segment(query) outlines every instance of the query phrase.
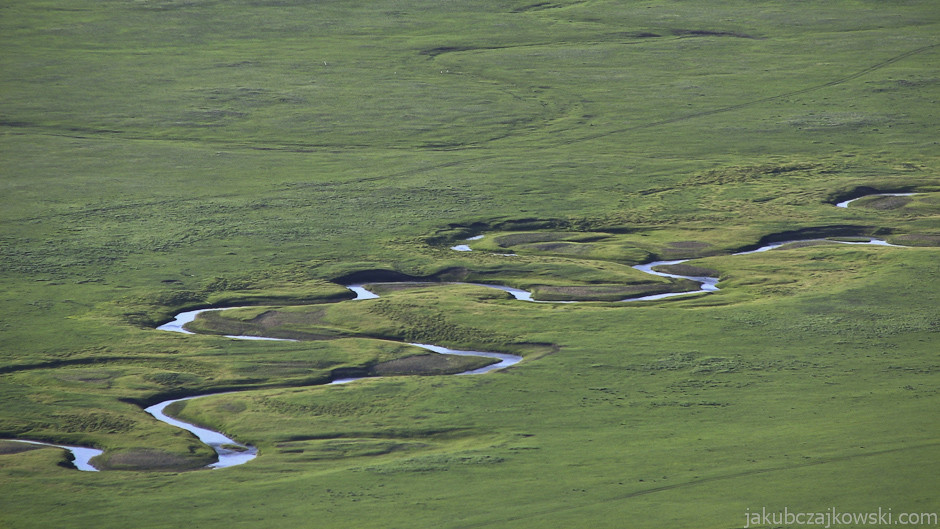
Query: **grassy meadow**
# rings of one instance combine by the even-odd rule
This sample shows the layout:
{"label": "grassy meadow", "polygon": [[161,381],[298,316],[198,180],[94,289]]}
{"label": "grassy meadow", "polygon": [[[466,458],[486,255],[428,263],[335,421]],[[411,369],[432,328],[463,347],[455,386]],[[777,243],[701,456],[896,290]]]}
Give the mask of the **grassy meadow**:
{"label": "grassy meadow", "polygon": [[[97,474],[70,469],[63,450],[0,441],[0,528],[320,527],[339,528],[745,527],[749,511],[940,512],[940,337],[940,7],[935,1],[646,1],[204,0],[6,0],[0,7],[0,437],[102,448]],[[168,398],[237,390],[176,405],[172,413],[259,448],[259,457],[242,466],[205,471],[215,453],[188,433],[156,421],[141,408]],[[632,264],[688,258],[687,269],[717,271],[720,292],[649,302],[616,302],[627,295],[687,290],[689,283],[640,273]],[[524,361],[506,370],[478,376],[445,376],[488,360],[436,358],[405,342],[520,354]],[[900,247],[813,242],[750,255],[731,255],[769,242],[825,237],[844,240],[876,236]],[[246,307],[206,314],[191,324],[194,336],[154,330],[180,311],[215,306]],[[528,303],[470,282],[530,289],[537,300],[583,303]],[[353,301],[345,281],[375,282],[380,299]],[[219,335],[234,333],[300,339],[295,342],[234,341]],[[867,197],[839,209],[836,202],[879,192],[917,192],[907,197]],[[348,373],[382,376],[342,385],[323,384]]]}

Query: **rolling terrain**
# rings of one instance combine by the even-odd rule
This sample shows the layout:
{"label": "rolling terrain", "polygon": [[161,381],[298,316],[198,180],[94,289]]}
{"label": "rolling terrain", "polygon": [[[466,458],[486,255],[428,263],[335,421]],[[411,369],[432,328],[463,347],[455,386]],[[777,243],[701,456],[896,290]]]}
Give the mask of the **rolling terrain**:
{"label": "rolling terrain", "polygon": [[[63,449],[0,441],[0,527],[357,527],[652,527],[739,528],[748,511],[939,512],[940,294],[940,9],[934,1],[731,2],[508,1],[88,0],[11,1],[0,9],[0,437],[100,449],[95,472],[77,471]],[[172,405],[168,412],[257,448],[259,457],[236,467],[209,470],[216,453],[187,432],[157,421],[143,409],[165,399],[221,393]],[[520,364],[478,376],[449,376],[487,360],[441,360],[409,342],[521,355]],[[662,273],[718,277],[718,291],[624,303],[632,296],[697,290],[695,282],[643,273],[635,265],[685,259]],[[192,336],[156,330],[183,310],[242,307],[203,314],[188,326]],[[540,303],[529,303],[482,284],[525,289]],[[379,299],[353,300],[352,283],[368,285]],[[375,377],[340,385],[326,383],[349,374]],[[230,340],[231,333],[299,341]],[[757,253],[742,253],[780,241],[804,241]],[[847,244],[874,238],[892,246]]]}

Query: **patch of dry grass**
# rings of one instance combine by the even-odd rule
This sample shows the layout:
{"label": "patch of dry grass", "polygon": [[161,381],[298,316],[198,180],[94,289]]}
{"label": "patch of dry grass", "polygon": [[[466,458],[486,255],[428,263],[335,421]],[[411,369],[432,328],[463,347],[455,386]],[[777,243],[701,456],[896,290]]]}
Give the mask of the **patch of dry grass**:
{"label": "patch of dry grass", "polygon": [[500,361],[498,359],[470,356],[463,356],[445,355],[433,353],[414,356],[392,360],[375,365],[369,372],[371,376],[422,375],[442,375],[459,373],[483,367]]}
{"label": "patch of dry grass", "polygon": [[668,265],[664,265],[653,267],[654,271],[678,275],[697,277],[717,277],[721,274],[719,271],[709,268],[696,266],[683,263]]}
{"label": "patch of dry grass", "polygon": [[533,288],[533,298],[543,301],[619,301],[623,299],[670,292],[678,292],[695,289],[697,284],[693,282],[680,281],[675,283],[663,283],[655,282],[624,285],[606,285],[560,286],[541,285]]}
{"label": "patch of dry grass", "polygon": [[9,441],[0,440],[0,455],[15,454],[19,453],[43,448],[43,446],[39,445]]}
{"label": "patch of dry grass", "polygon": [[156,449],[139,448],[127,449],[129,450],[109,452],[94,459],[95,466],[101,470],[155,470],[174,471],[201,468],[213,462],[207,459],[183,457],[179,455]]}

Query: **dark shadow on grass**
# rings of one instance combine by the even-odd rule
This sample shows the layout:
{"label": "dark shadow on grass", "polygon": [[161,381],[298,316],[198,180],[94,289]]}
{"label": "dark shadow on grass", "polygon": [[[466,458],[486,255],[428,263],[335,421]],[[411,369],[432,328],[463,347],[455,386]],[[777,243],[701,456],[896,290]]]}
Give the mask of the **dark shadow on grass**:
{"label": "dark shadow on grass", "polygon": [[818,239],[832,237],[864,237],[876,235],[890,235],[891,230],[869,226],[849,225],[830,225],[826,226],[801,228],[774,233],[764,236],[755,244],[740,247],[736,252],[750,251],[777,242],[807,239]]}
{"label": "dark shadow on grass", "polygon": [[868,186],[859,186],[847,191],[837,193],[829,196],[827,202],[833,205],[845,201],[852,200],[866,196],[871,195],[890,193],[908,193],[915,192],[917,186],[907,185],[905,186],[896,186],[889,189],[879,189]]}

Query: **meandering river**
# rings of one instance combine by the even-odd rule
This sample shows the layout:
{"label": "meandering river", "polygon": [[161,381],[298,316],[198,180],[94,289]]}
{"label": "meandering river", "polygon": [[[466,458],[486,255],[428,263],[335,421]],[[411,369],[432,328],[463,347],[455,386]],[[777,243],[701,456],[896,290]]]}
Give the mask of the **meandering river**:
{"label": "meandering river", "polygon": [[[207,468],[223,468],[246,463],[257,456],[257,448],[242,444],[220,433],[185,422],[165,414],[164,409],[173,403],[222,394],[218,393],[173,399],[161,402],[144,409],[158,420],[192,433],[204,443],[212,447],[218,455],[218,461]],[[633,297],[619,300],[623,302],[650,301],[671,297],[714,292],[719,290],[717,286],[719,278],[706,276],[687,276],[656,271],[656,267],[680,264],[689,260],[658,261],[634,266],[639,271],[658,276],[689,280],[699,283],[699,290]],[[437,345],[413,343],[413,345],[441,354],[476,356],[496,358],[499,362],[477,369],[464,372],[458,375],[473,375],[487,373],[514,365],[523,359],[519,356],[493,352],[456,350]],[[102,450],[24,440],[15,440],[20,442],[60,447],[73,453],[75,467],[84,471],[97,471],[89,460],[101,454]],[[157,327],[158,330],[188,334],[194,334],[183,327],[203,312],[225,310],[230,308],[208,308],[178,313],[172,321]],[[744,255],[768,251],[791,243],[821,240],[844,244],[855,244],[895,246],[880,239],[870,238],[865,241],[838,241],[827,239],[794,240],[772,243],[753,250],[740,252],[733,255]],[[577,301],[549,302],[532,299],[532,292],[496,284],[469,283],[505,291],[518,300],[531,302],[552,303],[577,303]],[[345,286],[357,295],[354,300],[376,299],[378,295],[368,290],[363,283]],[[237,335],[226,335],[230,339],[293,341],[284,339]],[[365,377],[335,379],[330,384],[348,383]],[[467,245],[459,245],[451,248],[458,251],[472,251]],[[474,240],[484,237],[479,235],[467,240]]]}
{"label": "meandering river", "polygon": [[[717,284],[720,278],[707,276],[688,276],[656,271],[655,268],[659,267],[684,263],[691,259],[682,259],[680,260],[658,261],[632,266],[636,270],[657,276],[689,280],[699,283],[699,289],[682,292],[674,292],[625,298],[618,301],[620,302],[653,301],[671,297],[719,291]],[[753,250],[737,252],[731,255],[744,255],[764,252],[782,247],[789,244],[812,242],[823,242],[853,245],[871,245],[899,247],[881,239],[874,238],[858,241],[844,241],[829,239],[816,238],[810,239],[789,240],[771,243]],[[542,303],[579,303],[579,301],[545,301],[533,299],[531,291],[494,284],[469,283],[475,285],[498,289],[508,292],[517,300]],[[468,247],[464,250],[460,244],[461,248],[451,247],[457,251],[473,251]],[[466,240],[474,240],[484,237],[479,235]]]}
{"label": "meandering river", "polygon": [[[176,402],[185,401],[222,393],[167,400],[144,409],[158,420],[186,430],[197,436],[201,441],[214,449],[218,456],[218,461],[208,468],[223,468],[243,464],[257,457],[257,449],[253,446],[241,444],[219,432],[200,427],[172,417],[163,413],[166,407]],[[522,356],[492,352],[457,350],[437,345],[412,343],[411,345],[442,354],[465,356],[478,356],[498,359],[498,362],[479,368],[462,372],[457,375],[469,375],[482,374],[508,367],[522,360]],[[156,328],[159,330],[189,334],[195,334],[184,328],[185,324],[193,321],[201,312],[224,310],[232,308],[209,308],[179,313],[173,320]],[[345,287],[356,294],[355,300],[378,299],[378,295],[370,291],[360,284],[356,284]],[[297,341],[295,340],[239,335],[226,335],[229,339],[254,340],[263,339],[281,341]],[[329,384],[342,384],[368,377],[353,377],[332,380]]]}
{"label": "meandering river", "polygon": [[[166,401],[150,407],[145,410],[159,420],[190,431],[202,441],[215,449],[220,460],[209,467],[220,468],[246,463],[258,454],[254,447],[242,445],[218,432],[205,429],[168,416],[163,413],[164,408],[174,402],[194,399],[198,396]],[[699,290],[625,298],[623,302],[656,300],[670,297],[719,291],[717,285],[719,278],[706,276],[687,276],[656,271],[656,267],[683,263],[687,260],[658,261],[634,266],[637,270],[654,275],[696,281],[700,286]],[[491,352],[454,350],[441,346],[429,344],[411,344],[437,353],[498,358],[500,362],[459,374],[482,374],[510,366],[522,360],[520,356]],[[179,313],[173,321],[160,326],[160,330],[193,334],[183,327],[190,322],[201,312],[226,309],[210,308]],[[532,299],[532,292],[501,285],[476,283],[471,284],[506,291],[519,301],[542,302]],[[353,284],[345,286],[357,295],[354,300],[374,299],[380,297],[363,284]],[[742,255],[768,251],[795,242],[807,242],[794,240],[772,243],[751,251],[739,252],[733,255]],[[866,241],[824,241],[845,244],[861,244],[894,246],[880,239],[870,238]],[[347,383],[364,377],[333,380],[332,384]],[[227,335],[234,339],[263,339],[258,337]],[[274,338],[267,338],[271,340],[282,340]]]}

